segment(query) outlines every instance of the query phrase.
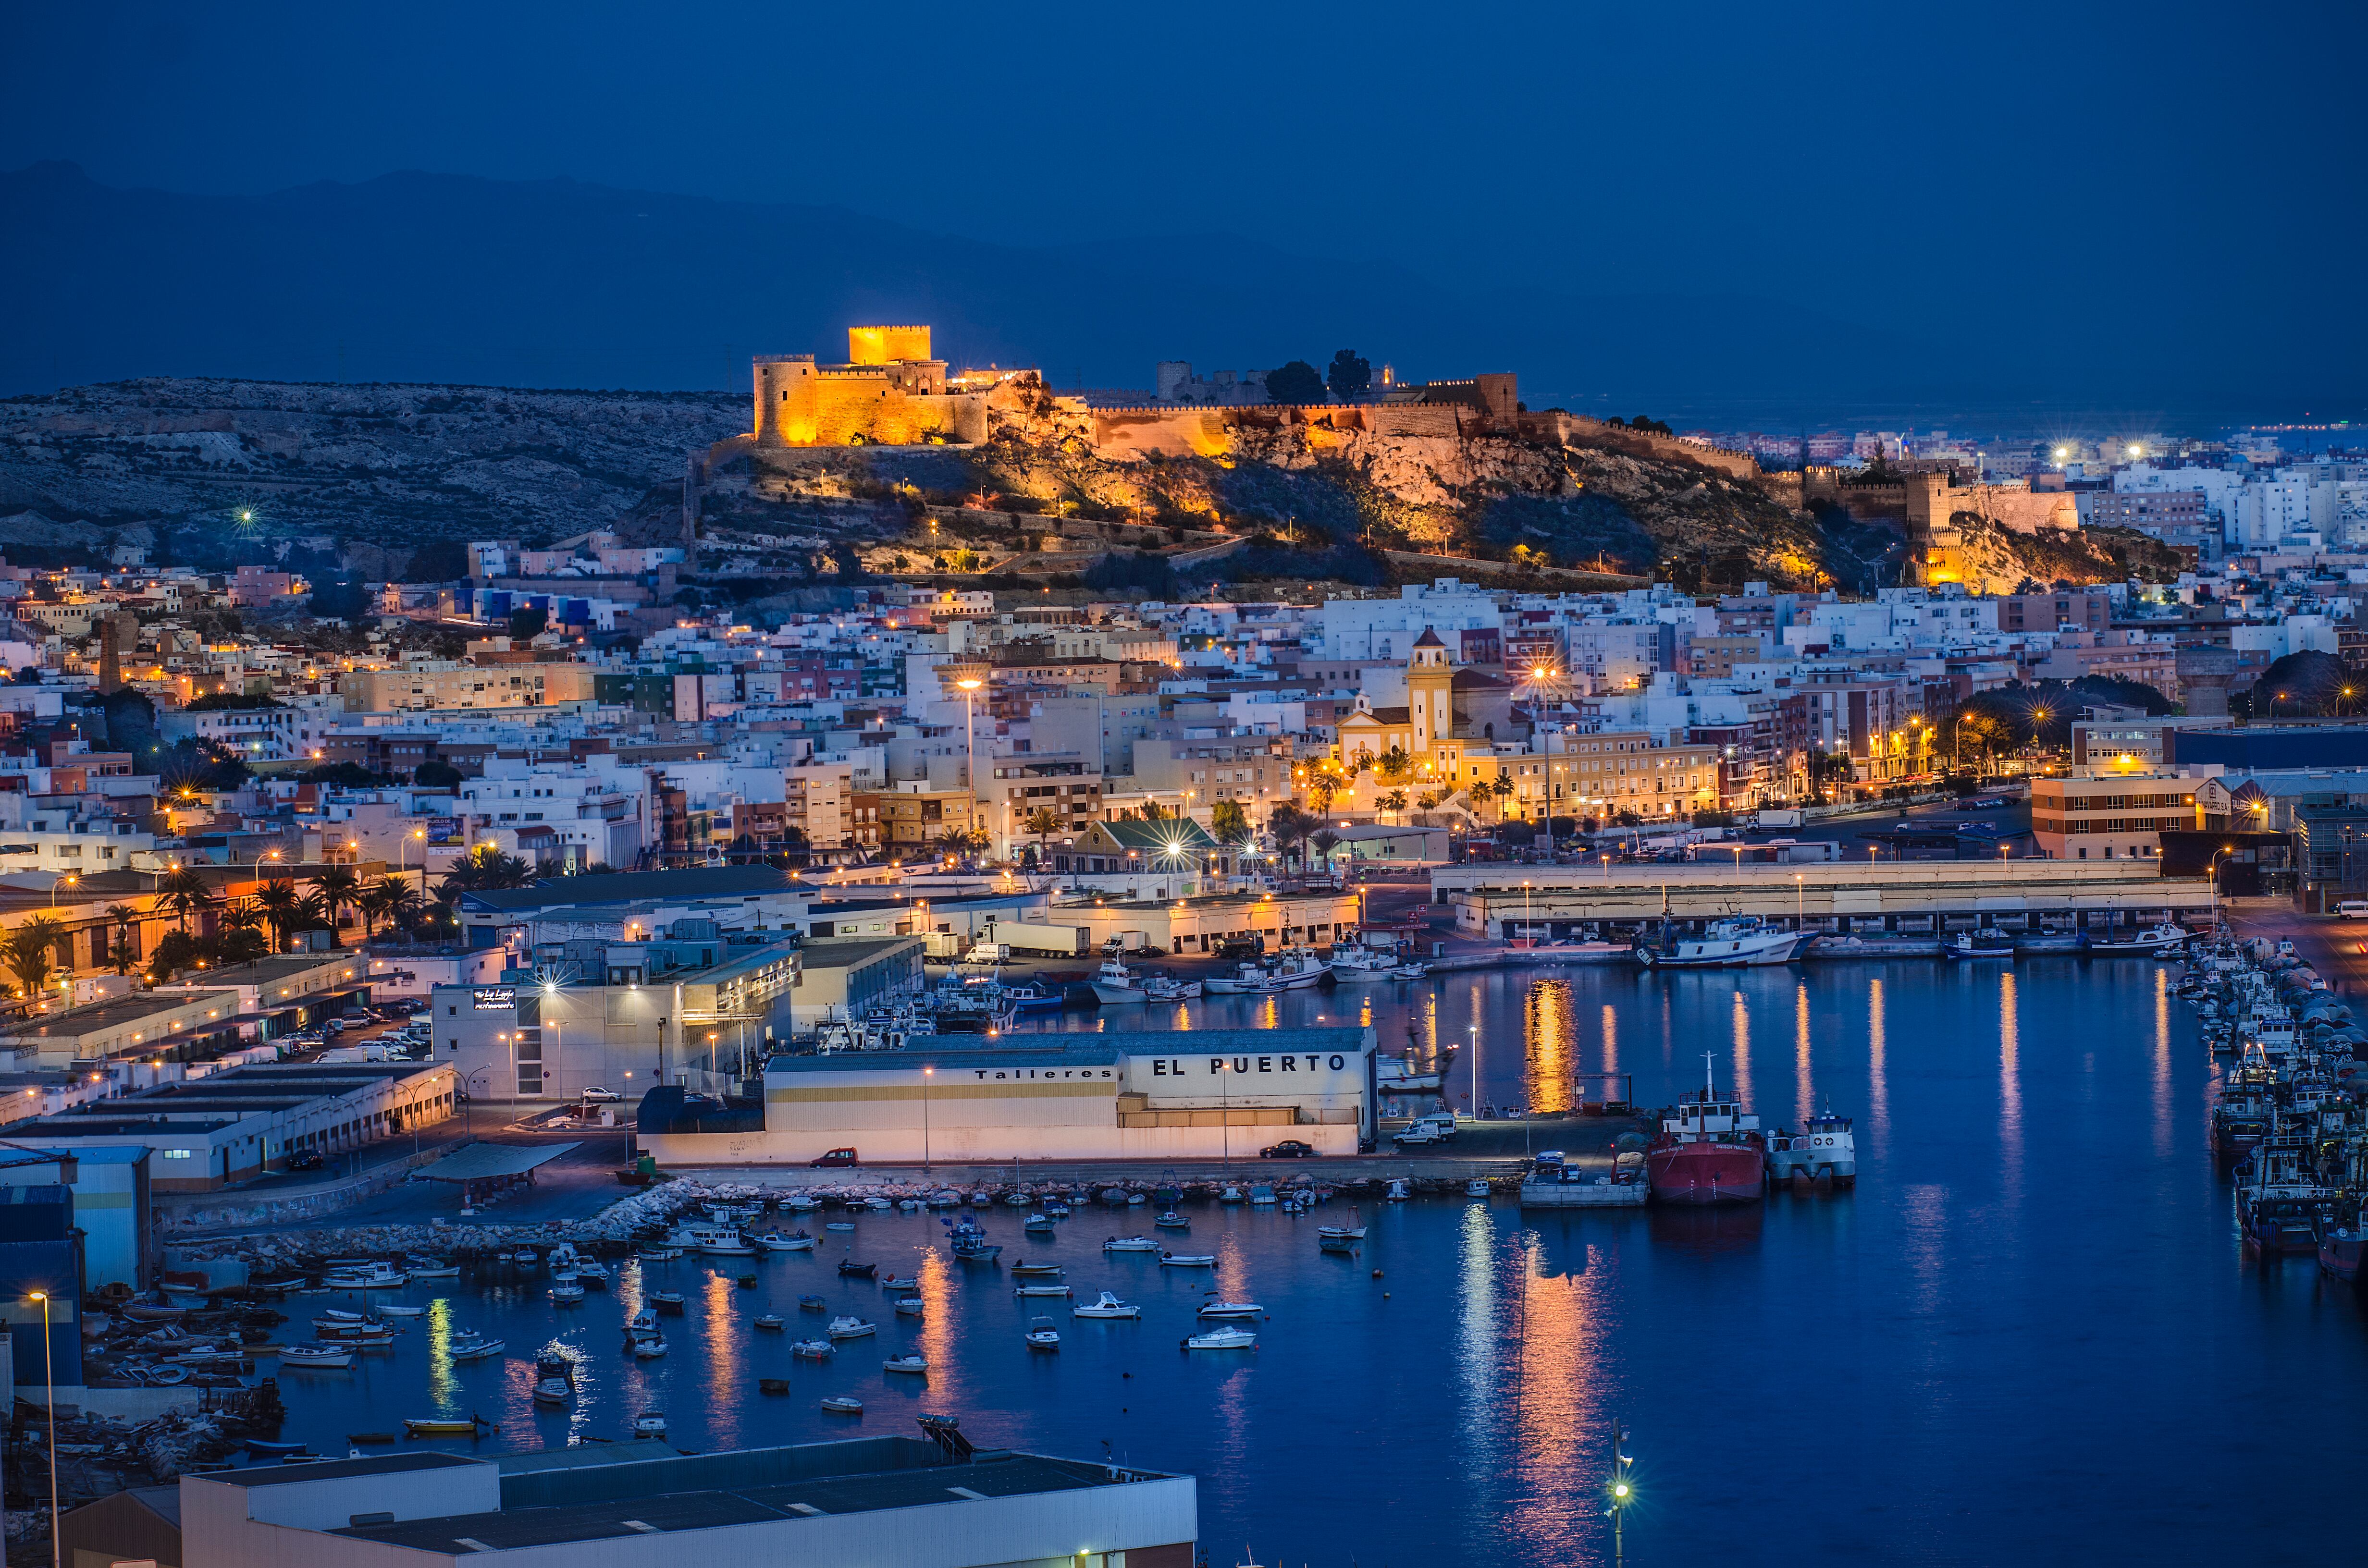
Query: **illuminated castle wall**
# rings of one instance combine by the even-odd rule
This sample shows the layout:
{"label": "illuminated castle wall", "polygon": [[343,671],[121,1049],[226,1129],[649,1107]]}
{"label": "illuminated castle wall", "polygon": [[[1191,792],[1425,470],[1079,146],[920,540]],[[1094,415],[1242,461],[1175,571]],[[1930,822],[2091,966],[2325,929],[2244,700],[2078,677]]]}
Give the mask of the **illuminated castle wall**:
{"label": "illuminated castle wall", "polygon": [[849,328],[848,362],[824,365],[813,355],[757,356],[754,360],[754,434],[759,449],[870,444],[909,445],[932,441],[976,442],[985,438],[985,398],[965,391],[950,391],[946,363],[930,356],[930,328],[926,325],[868,325]]}

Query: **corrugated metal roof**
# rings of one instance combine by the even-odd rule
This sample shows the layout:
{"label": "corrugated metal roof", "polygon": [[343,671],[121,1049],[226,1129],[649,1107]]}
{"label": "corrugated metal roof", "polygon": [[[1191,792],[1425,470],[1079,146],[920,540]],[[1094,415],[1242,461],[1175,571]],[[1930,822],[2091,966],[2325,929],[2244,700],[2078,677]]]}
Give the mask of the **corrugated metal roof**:
{"label": "corrugated metal roof", "polygon": [[470,1145],[420,1170],[416,1175],[427,1179],[452,1181],[472,1180],[525,1174],[581,1146],[572,1141],[567,1143],[527,1146],[482,1143]]}

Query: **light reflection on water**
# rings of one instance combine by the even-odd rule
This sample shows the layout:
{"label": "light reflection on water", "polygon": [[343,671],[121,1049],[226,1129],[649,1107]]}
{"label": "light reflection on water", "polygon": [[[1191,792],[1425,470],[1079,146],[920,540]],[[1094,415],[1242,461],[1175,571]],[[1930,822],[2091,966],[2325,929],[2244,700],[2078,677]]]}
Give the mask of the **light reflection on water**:
{"label": "light reflection on water", "polygon": [[1533,1114],[1558,1114],[1572,1108],[1573,1074],[1578,1070],[1571,992],[1567,983],[1558,978],[1536,981],[1529,989],[1526,1000],[1524,1036],[1528,1049],[1522,1096]]}
{"label": "light reflection on water", "polygon": [[[1712,1211],[1519,1214],[1508,1203],[1436,1199],[1363,1208],[1372,1234],[1353,1260],[1317,1254],[1310,1222],[1246,1207],[1190,1206],[1191,1249],[1219,1256],[1215,1277],[1099,1251],[1149,1216],[1082,1211],[1048,1242],[1020,1235],[1018,1210],[981,1216],[1007,1254],[1061,1261],[1082,1299],[1105,1286],[1145,1308],[1142,1322],[1076,1323],[1053,1301],[1015,1300],[1007,1270],[953,1265],[935,1216],[862,1215],[855,1254],[921,1278],[927,1317],[899,1320],[879,1285],[835,1278],[837,1250],[761,1259],[759,1290],[734,1290],[701,1260],[619,1268],[616,1291],[563,1311],[507,1277],[424,1283],[394,1299],[440,1307],[353,1372],[281,1377],[291,1437],[342,1454],[345,1434],[440,1411],[504,1416],[498,1438],[408,1445],[483,1453],[622,1433],[633,1412],[661,1404],[686,1449],[905,1433],[920,1410],[957,1415],[976,1441],[1194,1472],[1212,1562],[1249,1542],[1271,1564],[1543,1568],[1609,1561],[1597,1503],[1610,1422],[1631,1423],[1652,1494],[1627,1538],[1637,1561],[1704,1562],[1764,1555],[1775,1540],[1831,1564],[2002,1562],[2029,1556],[2032,1519],[1998,1503],[2067,1473],[2085,1505],[2047,1512],[2048,1551],[2066,1560],[2119,1560],[2134,1537],[2166,1563],[2258,1558],[2258,1517],[2193,1485],[2193,1387],[2163,1366],[2306,1368],[2315,1387],[2368,1386],[2368,1325],[2355,1293],[2324,1284],[2306,1261],[2264,1272],[2234,1247],[2206,1150],[2210,1067],[2184,1008],[2165,1009],[2150,960],[1998,967],[1838,963],[1712,976],[1517,970],[1373,993],[1373,1028],[1393,1051],[1414,1028],[1455,1043],[1483,1027],[1482,1097],[1539,1103],[1558,1037],[1565,1073],[1627,1069],[1648,1107],[1702,1083],[1702,1050],[1791,1037],[1798,1094],[1804,986],[1815,1087],[1863,1127],[1859,1189]],[[2357,1447],[2345,1401],[2220,1401],[2214,1434],[2240,1451],[2273,1451],[2294,1495],[2342,1495]],[[539,1344],[580,1346],[578,1414],[507,1420]],[[1256,1353],[1181,1353],[1211,1286],[1269,1307]],[[1194,1027],[1307,1026],[1347,1005],[1320,992],[1195,1003]],[[881,1324],[881,1335],[820,1367],[790,1361],[786,1342],[824,1325],[794,1306],[802,1290]],[[640,1367],[620,1354],[619,1323],[666,1280],[690,1297],[689,1317],[665,1319],[674,1355]],[[2282,1550],[2347,1561],[2352,1525],[2341,1509],[2296,1509],[2281,1518]],[[2082,1224],[2098,1194],[2124,1190],[2135,1171],[2150,1182],[2140,1223]],[[507,1337],[505,1363],[449,1364],[454,1324]],[[1059,1356],[1030,1358],[1019,1338],[1027,1317],[1050,1307],[1064,1335]],[[909,1347],[930,1358],[928,1381],[884,1376],[879,1361]],[[1705,1411],[1736,1421],[1725,1458],[1704,1454]],[[823,1417],[817,1400],[841,1392],[867,1402],[861,1420]],[[1579,1028],[1530,1022],[1557,987]],[[787,1335],[757,1335],[746,1320],[768,1309],[791,1320]],[[787,1378],[788,1398],[757,1396],[757,1377]],[[710,1366],[720,1341],[736,1371]]]}

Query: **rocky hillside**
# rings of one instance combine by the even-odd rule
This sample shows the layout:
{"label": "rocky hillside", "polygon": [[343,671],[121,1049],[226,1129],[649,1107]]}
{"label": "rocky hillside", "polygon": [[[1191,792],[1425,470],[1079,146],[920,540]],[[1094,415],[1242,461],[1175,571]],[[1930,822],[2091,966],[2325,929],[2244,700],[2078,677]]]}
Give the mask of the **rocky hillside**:
{"label": "rocky hillside", "polygon": [[438,539],[570,535],[602,527],[678,538],[680,480],[686,454],[746,426],[746,399],[718,393],[633,393],[424,385],[344,385],[151,378],[0,401],[0,548],[146,543],[170,560],[209,561],[217,549],[236,553],[241,540],[318,537],[345,547],[406,547]]}

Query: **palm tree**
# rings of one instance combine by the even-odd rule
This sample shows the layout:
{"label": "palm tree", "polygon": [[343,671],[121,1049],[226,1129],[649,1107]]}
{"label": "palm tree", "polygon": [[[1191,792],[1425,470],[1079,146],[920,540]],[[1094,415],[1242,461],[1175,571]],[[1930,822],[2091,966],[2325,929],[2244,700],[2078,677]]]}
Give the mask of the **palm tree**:
{"label": "palm tree", "polygon": [[375,920],[385,915],[389,909],[389,894],[382,881],[365,887],[354,896],[352,902],[363,921],[362,941],[366,944],[372,938]]}
{"label": "palm tree", "polygon": [[1408,802],[1405,791],[1394,790],[1385,793],[1379,798],[1376,803],[1382,810],[1394,813],[1403,812]]}
{"label": "palm tree", "polygon": [[332,948],[336,945],[334,927],[335,915],[323,892],[316,887],[302,894],[298,900],[290,925],[297,933],[324,928],[330,931]]}
{"label": "palm tree", "polygon": [[103,915],[116,928],[116,936],[107,953],[118,974],[127,974],[137,958],[131,948],[131,934],[141,919],[140,912],[129,904],[116,903],[107,907]]}
{"label": "palm tree", "polygon": [[520,858],[502,853],[490,844],[481,844],[472,854],[456,862],[447,874],[439,890],[451,898],[469,891],[499,891],[527,887],[537,879],[532,869]]}
{"label": "palm tree", "polygon": [[255,897],[255,902],[272,932],[272,948],[275,952],[285,952],[287,938],[301,902],[291,881],[285,880],[276,880],[266,884]]}
{"label": "palm tree", "polygon": [[1304,844],[1318,825],[1317,820],[1293,804],[1283,802],[1274,807],[1267,820],[1267,830],[1274,840],[1279,852],[1286,856]]}
{"label": "palm tree", "polygon": [[1310,846],[1324,858],[1328,871],[1331,853],[1342,841],[1339,835],[1328,829],[1315,832],[1308,840]]}
{"label": "palm tree", "polygon": [[211,902],[211,886],[194,866],[186,866],[164,878],[159,888],[159,903],[176,912],[183,933],[188,934],[189,916],[192,911],[206,908]]}
{"label": "palm tree", "polygon": [[313,880],[313,887],[326,912],[326,923],[332,950],[340,948],[337,934],[340,915],[345,906],[351,903],[361,889],[360,880],[351,869],[334,865],[318,873]]}
{"label": "palm tree", "polygon": [[402,876],[389,875],[381,878],[376,888],[384,900],[381,911],[397,929],[416,923],[421,899],[417,890],[409,880]]}
{"label": "palm tree", "polygon": [[67,930],[63,922],[46,915],[35,915],[9,933],[0,958],[4,958],[7,970],[19,983],[24,995],[29,999],[40,994],[54,968],[55,947]]}
{"label": "palm tree", "polygon": [[1059,830],[1060,821],[1050,809],[1040,807],[1030,812],[1022,824],[1024,831],[1033,835],[1037,840],[1038,860],[1041,865],[1044,857],[1044,842],[1051,833]]}

